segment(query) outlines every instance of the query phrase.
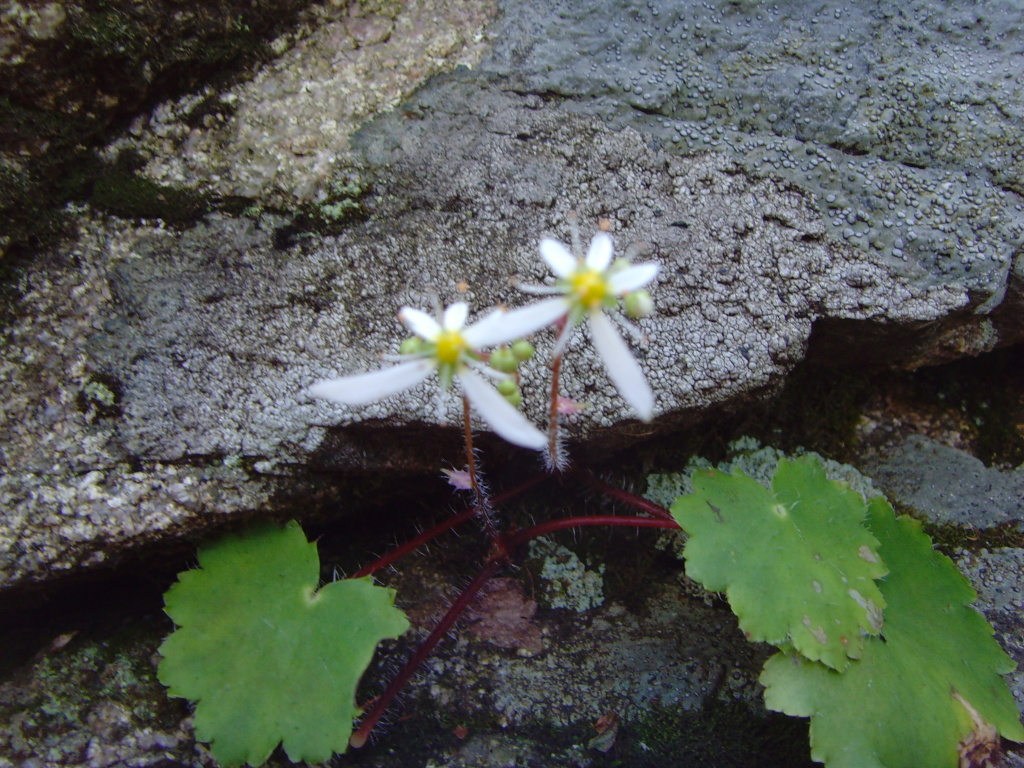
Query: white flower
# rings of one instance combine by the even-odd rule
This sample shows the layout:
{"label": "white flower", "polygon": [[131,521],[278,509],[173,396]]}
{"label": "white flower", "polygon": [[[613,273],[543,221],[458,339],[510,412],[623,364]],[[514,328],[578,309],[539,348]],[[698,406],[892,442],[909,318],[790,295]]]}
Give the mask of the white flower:
{"label": "white flower", "polygon": [[587,318],[594,345],[612,382],[642,420],[648,421],[653,416],[654,396],[636,360],[606,312],[617,312],[619,300],[651,282],[658,275],[659,265],[652,263],[632,265],[625,259],[613,260],[613,243],[608,233],[599,232],[593,238],[586,258],[576,257],[560,242],[547,238],[540,241],[540,255],[558,278],[555,286],[526,289],[538,293],[556,293],[560,295],[509,313],[517,323],[536,324],[540,328],[566,316],[565,327],[556,344],[555,354],[561,353],[573,328]]}
{"label": "white flower", "polygon": [[383,399],[420,383],[436,370],[443,389],[448,390],[454,378],[458,380],[464,394],[497,434],[513,444],[537,450],[544,448],[546,437],[473,369],[501,379],[505,376],[485,366],[479,350],[518,339],[540,328],[527,316],[516,316],[504,310],[495,310],[473,325],[464,328],[468,313],[468,304],[460,302],[447,307],[439,321],[416,309],[404,307],[399,314],[400,318],[418,338],[411,351],[398,356],[399,365],[380,370],[317,383],[307,390],[310,395],[349,405],[359,405]]}

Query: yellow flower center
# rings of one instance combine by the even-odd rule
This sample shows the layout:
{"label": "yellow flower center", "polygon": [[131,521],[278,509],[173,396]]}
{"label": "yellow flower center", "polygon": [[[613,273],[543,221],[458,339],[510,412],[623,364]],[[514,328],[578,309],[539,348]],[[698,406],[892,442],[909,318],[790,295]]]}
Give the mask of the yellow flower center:
{"label": "yellow flower center", "polygon": [[457,363],[461,355],[467,348],[466,343],[462,335],[459,331],[451,330],[444,330],[438,337],[436,343],[436,357],[440,363],[453,366]]}
{"label": "yellow flower center", "polygon": [[572,275],[569,280],[572,293],[578,302],[590,310],[601,306],[610,294],[609,286],[602,273],[592,269],[581,269]]}

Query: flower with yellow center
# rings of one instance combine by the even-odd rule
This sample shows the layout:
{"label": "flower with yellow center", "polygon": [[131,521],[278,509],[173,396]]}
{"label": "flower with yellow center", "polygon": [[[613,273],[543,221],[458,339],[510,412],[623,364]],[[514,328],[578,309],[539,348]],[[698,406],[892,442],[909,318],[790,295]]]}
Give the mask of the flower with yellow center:
{"label": "flower with yellow center", "polygon": [[530,292],[560,294],[509,314],[518,323],[543,327],[565,318],[565,327],[555,346],[555,355],[561,354],[574,327],[587,319],[593,342],[610,378],[622,395],[644,421],[653,417],[654,396],[638,364],[607,313],[618,314],[619,300],[636,293],[658,275],[658,264],[650,263],[633,265],[622,258],[613,262],[613,243],[608,233],[600,232],[593,237],[586,257],[575,256],[560,242],[545,237],[540,243],[540,255],[558,278],[554,286],[526,287]]}
{"label": "flower with yellow center", "polygon": [[310,395],[349,405],[365,404],[396,394],[423,381],[436,369],[443,390],[447,390],[456,379],[471,404],[500,436],[512,443],[537,450],[544,448],[546,437],[475,371],[499,378],[504,376],[482,363],[481,349],[508,343],[526,336],[539,328],[532,317],[502,310],[495,310],[473,325],[464,328],[468,313],[468,305],[459,301],[447,308],[438,321],[419,309],[404,307],[398,316],[417,337],[416,344],[402,347],[407,353],[398,355],[399,365],[380,370],[321,382],[308,389]]}

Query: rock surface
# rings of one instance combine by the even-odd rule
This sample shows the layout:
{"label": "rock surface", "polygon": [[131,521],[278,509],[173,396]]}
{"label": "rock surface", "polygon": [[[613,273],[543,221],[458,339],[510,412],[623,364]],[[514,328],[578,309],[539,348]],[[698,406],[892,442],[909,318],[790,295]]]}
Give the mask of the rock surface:
{"label": "rock surface", "polygon": [[[319,6],[306,13],[311,0],[214,0],[204,3],[169,4],[147,0],[112,0],[98,4],[73,0],[10,0],[0,11],[0,208],[0,254],[7,256],[52,241],[67,230],[75,217],[59,210],[68,200],[89,200],[102,207],[115,175],[103,168],[95,150],[135,117],[169,94],[191,92],[197,83],[212,77],[223,81],[255,63],[281,54],[332,14],[331,6]],[[165,217],[172,220],[169,196],[155,202],[151,215],[160,207]]]}
{"label": "rock surface", "polygon": [[[807,355],[822,365],[917,367],[1024,340],[1023,76],[1016,56],[1024,15],[1015,2],[966,9],[922,1],[891,9],[869,2],[800,4],[569,1],[383,0],[312,8],[310,25],[246,82],[206,84],[139,117],[103,156],[137,156],[143,181],[213,202],[199,225],[105,217],[100,209],[72,208],[80,234],[65,246],[42,254],[21,276],[17,300],[6,310],[0,365],[0,588],[19,587],[161,547],[247,516],[310,513],[355,494],[401,489],[403,477],[460,461],[457,430],[436,428],[434,392],[426,388],[358,410],[315,403],[301,393],[315,380],[376,367],[404,335],[395,310],[464,298],[477,308],[530,300],[508,282],[549,280],[535,250],[542,235],[568,241],[568,212],[578,210],[585,236],[604,218],[620,252],[638,241],[662,269],[638,354],[657,392],[657,418],[651,426],[632,422],[579,331],[570,349],[563,391],[591,406],[570,419],[569,432],[582,449],[626,447],[655,432],[686,436],[688,427],[772,394]],[[621,757],[658,766],[679,755],[666,723],[736,705],[739,717],[695,731],[713,750],[760,716],[756,674],[764,651],[745,644],[729,613],[666,572],[652,575],[639,606],[606,596],[615,571],[562,554],[560,576],[499,582],[456,640],[443,645],[409,690],[413,737],[336,761],[345,765],[483,765],[485,761],[596,767]],[[0,766],[211,765],[180,701],[170,701],[154,677],[155,652],[167,621],[147,615],[138,634],[60,635],[0,688]],[[896,499],[943,525],[970,531],[1020,522],[1019,471],[997,471],[960,452],[915,437],[857,464]],[[964,549],[956,554],[1004,648],[1024,662],[1022,549],[1013,546]],[[462,575],[443,549],[429,570],[407,562],[396,576],[415,587],[398,591],[422,631]],[[527,413],[540,422],[548,336],[526,374]],[[553,609],[552,592],[571,594],[573,573],[588,610]],[[48,35],[63,4],[49,2],[26,30]],[[621,714],[622,733],[595,741],[594,723]],[[393,674],[386,661],[370,670],[374,686]],[[1008,678],[1019,703],[1024,701],[1024,675]],[[487,457],[516,458],[485,438]],[[693,764],[715,764],[699,751]]]}
{"label": "rock surface", "polygon": [[1011,472],[987,467],[973,456],[915,434],[906,440],[883,460],[868,462],[864,468],[893,502],[919,511],[937,523],[984,529],[1024,520],[1024,467]]}
{"label": "rock surface", "polygon": [[[491,594],[476,602],[465,618],[464,630],[442,644],[408,686],[400,720],[382,734],[379,745],[337,759],[338,765],[389,768],[412,765],[504,765],[517,759],[555,766],[653,765],[680,754],[714,765],[799,765],[806,729],[758,731],[764,726],[757,675],[770,648],[747,643],[722,602],[681,587],[679,567],[641,566],[639,589],[628,590],[630,607],[617,599],[578,612],[522,600],[525,585],[543,595],[556,585],[540,563],[526,564],[532,573],[494,580]],[[180,701],[168,699],[155,677],[156,648],[168,623],[148,615],[140,621],[98,634],[60,635],[14,677],[0,685],[0,766],[27,765],[91,768],[115,764],[212,766],[204,747],[194,742],[187,709]],[[958,553],[957,562],[979,592],[978,607],[993,624],[998,640],[1017,662],[1024,661],[1020,614],[1024,599],[1024,550],[1018,548],[978,549]],[[421,553],[404,562],[397,577],[400,599],[418,627],[401,642],[411,649],[447,605],[452,588],[451,552],[438,547],[435,554]],[[745,441],[730,464],[766,478],[781,453]],[[392,676],[404,651],[392,647],[369,673],[375,687]],[[927,509],[932,522],[947,521],[958,504],[946,500]],[[950,463],[949,482],[970,480],[961,474],[970,457],[962,454]],[[1016,672],[1006,678],[1024,710],[1024,673]],[[832,462],[829,474],[856,481],[854,468]],[[610,735],[601,740],[594,724],[613,722]],[[787,762],[770,762],[777,750],[790,751]],[[631,563],[612,560],[608,569],[629,568]],[[861,477],[857,487],[869,489],[872,483]],[[288,764],[278,755],[270,766]]]}
{"label": "rock surface", "polygon": [[[737,406],[772,393],[806,352],[813,331],[823,360],[912,366],[979,352],[1021,339],[1022,137],[1018,129],[1022,82],[1009,42],[1022,26],[1019,8],[997,4],[981,16],[929,5],[892,13],[864,4],[780,10],[755,4],[609,3],[584,13],[572,4],[509,3],[496,10],[488,3],[411,4],[406,12],[333,19],[246,84],[165,105],[109,151],[138,150],[153,182],[196,181],[203,192],[251,199],[247,216],[215,215],[185,231],[82,217],[79,240],[41,260],[24,276],[2,361],[5,385],[2,585],[44,578],[167,531],[201,531],[222,513],[273,512],[302,489],[307,468],[393,467],[386,448],[369,448],[354,424],[412,425],[434,421],[434,396],[424,389],[355,411],[313,403],[301,391],[319,379],[374,367],[403,335],[393,316],[398,307],[466,297],[477,307],[525,302],[508,277],[536,283],[546,279],[534,249],[542,234],[566,240],[568,212],[578,210],[586,230],[605,217],[621,250],[638,240],[662,267],[640,357],[659,398],[655,431],[695,422],[712,409]],[[565,393],[590,405],[571,425],[572,437],[618,445],[639,434],[579,332],[564,373]],[[478,68],[431,80],[401,106],[350,136],[359,120],[395,103],[433,72],[470,59]],[[184,130],[199,102],[213,97],[230,106],[230,116]],[[539,363],[527,371],[528,414],[539,418],[543,373]],[[390,55],[408,64],[386,82],[375,76]],[[434,466],[438,458],[411,453],[405,468]]]}

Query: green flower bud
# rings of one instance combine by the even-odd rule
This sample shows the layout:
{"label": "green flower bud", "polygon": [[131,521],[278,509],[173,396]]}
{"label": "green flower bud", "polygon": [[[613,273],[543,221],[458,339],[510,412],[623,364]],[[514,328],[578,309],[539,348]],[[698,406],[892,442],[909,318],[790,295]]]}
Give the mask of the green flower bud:
{"label": "green flower bud", "polygon": [[647,317],[652,313],[654,308],[653,301],[648,291],[644,290],[639,290],[628,293],[624,299],[626,312],[628,316],[635,319]]}
{"label": "green flower bud", "polygon": [[531,359],[535,353],[535,349],[534,345],[525,339],[521,339],[514,342],[511,346],[511,350],[516,359],[521,362]]}
{"label": "green flower bud", "polygon": [[508,397],[518,391],[518,387],[516,383],[512,378],[502,380],[497,383],[496,388],[499,393],[506,397]]}
{"label": "green flower bud", "polygon": [[521,404],[523,399],[521,394],[518,390],[510,395],[506,395],[505,398],[513,407],[518,408]]}
{"label": "green flower bud", "polygon": [[512,373],[516,371],[519,365],[519,361],[511,349],[507,347],[500,347],[491,353],[489,361],[490,367],[503,373]]}
{"label": "green flower bud", "polygon": [[427,343],[421,338],[415,336],[403,340],[399,348],[399,354],[410,355],[420,354],[426,351]]}

